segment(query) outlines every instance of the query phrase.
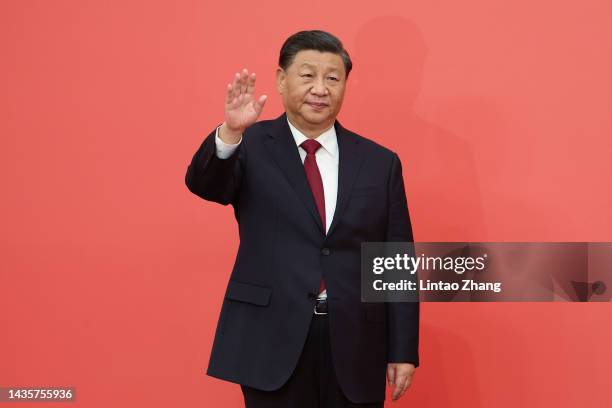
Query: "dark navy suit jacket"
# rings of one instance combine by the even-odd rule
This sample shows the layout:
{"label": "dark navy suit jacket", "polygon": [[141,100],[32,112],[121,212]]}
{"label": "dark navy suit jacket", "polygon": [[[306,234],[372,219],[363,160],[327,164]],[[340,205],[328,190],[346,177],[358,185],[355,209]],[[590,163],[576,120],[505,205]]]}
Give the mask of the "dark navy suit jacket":
{"label": "dark navy suit jacket", "polygon": [[346,129],[336,120],[334,124],[339,148],[338,193],[336,209],[328,234],[324,232],[297,148],[284,113],[276,119],[260,121],[246,129],[238,149],[227,160],[216,157],[215,130],[209,134],[195,154],[187,170],[185,181],[190,191],[203,199],[232,206],[239,226],[240,242],[220,313],[207,373],[211,376],[263,390],[279,389],[293,372],[305,342],[321,277],[325,279],[328,299],[331,351],[338,381],[347,398],[358,404],[385,400],[387,362],[410,362],[418,366],[419,303],[361,303],[360,255],[361,243],[368,241],[412,241],[413,237],[406,198],[400,160],[394,152]]}

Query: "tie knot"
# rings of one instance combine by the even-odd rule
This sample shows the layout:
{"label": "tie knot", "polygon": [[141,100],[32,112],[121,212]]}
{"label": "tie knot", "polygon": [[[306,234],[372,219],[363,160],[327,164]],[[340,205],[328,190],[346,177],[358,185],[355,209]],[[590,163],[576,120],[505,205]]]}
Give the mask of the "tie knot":
{"label": "tie knot", "polygon": [[306,154],[315,154],[315,153],[321,146],[321,144],[317,141],[313,139],[309,139],[304,141],[299,145],[308,153]]}

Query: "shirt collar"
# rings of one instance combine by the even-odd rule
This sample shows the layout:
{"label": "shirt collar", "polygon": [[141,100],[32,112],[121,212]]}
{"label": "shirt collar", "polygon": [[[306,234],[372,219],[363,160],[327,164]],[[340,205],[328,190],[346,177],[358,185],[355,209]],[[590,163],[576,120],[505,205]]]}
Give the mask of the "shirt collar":
{"label": "shirt collar", "polygon": [[[324,149],[333,156],[335,156],[338,150],[337,138],[336,135],[335,126],[332,125],[330,128],[314,139],[321,144],[322,148]],[[305,135],[290,122],[288,118],[287,119],[288,123],[295,142],[298,148],[302,142],[309,138]]]}

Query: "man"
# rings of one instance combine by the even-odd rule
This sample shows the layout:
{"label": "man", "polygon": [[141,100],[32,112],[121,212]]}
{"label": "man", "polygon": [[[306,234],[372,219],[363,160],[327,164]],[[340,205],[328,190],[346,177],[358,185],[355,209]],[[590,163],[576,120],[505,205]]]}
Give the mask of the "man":
{"label": "man", "polygon": [[360,251],[362,241],[413,241],[400,160],[395,153],[344,128],[336,119],[341,107],[352,62],[341,42],[329,33],[315,30],[298,32],[287,39],[281,48],[276,78],[277,89],[282,98],[286,112],[274,120],[257,121],[268,96],[254,97],[256,75],[244,68],[227,87],[224,122],[208,135],[194,156],[187,170],[186,183],[190,191],[204,199],[232,206],[239,226],[240,244],[221,310],[207,373],[212,376],[240,384],[247,407],[382,407],[385,396],[385,375],[393,386],[392,399],[397,399],[405,392],[418,365],[419,303],[364,303],[360,297]]}

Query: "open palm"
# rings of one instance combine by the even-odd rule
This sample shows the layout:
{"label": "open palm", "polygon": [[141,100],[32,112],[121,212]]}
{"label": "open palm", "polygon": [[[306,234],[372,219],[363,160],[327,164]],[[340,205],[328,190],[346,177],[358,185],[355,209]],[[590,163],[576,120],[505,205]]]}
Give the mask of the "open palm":
{"label": "open palm", "polygon": [[233,82],[227,86],[227,94],[225,106],[225,123],[229,130],[233,132],[242,132],[246,128],[254,124],[261,113],[267,97],[266,95],[261,95],[259,99],[255,99],[254,94],[256,78],[255,73],[248,74],[246,67],[241,73],[236,73]]}

